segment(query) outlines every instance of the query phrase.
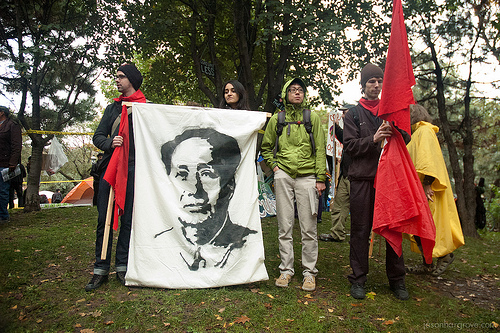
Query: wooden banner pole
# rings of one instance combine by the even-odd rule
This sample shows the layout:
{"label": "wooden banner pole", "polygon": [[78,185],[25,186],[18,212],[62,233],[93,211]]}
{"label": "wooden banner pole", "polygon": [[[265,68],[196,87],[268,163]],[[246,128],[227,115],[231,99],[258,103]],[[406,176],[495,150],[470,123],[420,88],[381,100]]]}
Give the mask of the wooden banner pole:
{"label": "wooden banner pole", "polygon": [[105,226],[104,232],[103,241],[101,252],[101,260],[105,260],[107,255],[107,249],[109,240],[109,236],[111,224],[112,215],[114,206],[114,191],[112,187],[110,187],[110,191],[109,196],[107,210]]}
{"label": "wooden banner pole", "polygon": [[372,257],[373,249],[374,241],[374,237],[375,235],[373,231],[371,233],[371,237],[369,249],[369,258]]}

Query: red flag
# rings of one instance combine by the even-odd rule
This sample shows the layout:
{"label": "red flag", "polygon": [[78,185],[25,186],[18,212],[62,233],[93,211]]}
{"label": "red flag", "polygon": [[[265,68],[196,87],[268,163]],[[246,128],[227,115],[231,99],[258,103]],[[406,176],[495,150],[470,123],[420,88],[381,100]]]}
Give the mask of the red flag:
{"label": "red flag", "polygon": [[[126,191],[128,176],[129,139],[129,125],[127,107],[123,104],[118,135],[123,137],[123,145],[115,148],[103,178],[113,189],[115,193],[114,219],[113,224],[113,229],[118,230],[118,217],[122,215],[123,216],[126,196]],[[135,93],[127,97],[121,96],[114,101],[122,101],[145,103],[146,99],[141,91],[137,90]]]}
{"label": "red flag", "polygon": [[[425,194],[403,139],[401,133],[393,127],[393,134],[384,148],[379,163],[375,180],[376,191],[373,224],[373,230],[387,239],[398,256],[402,254],[402,233],[406,233],[420,236],[426,262],[432,262],[432,252],[435,242],[435,227]],[[379,107],[379,116],[406,132],[411,133],[409,105],[414,103],[413,94],[411,88],[415,83],[404,22],[401,0],[394,0],[391,33],[384,76],[382,95]]]}
{"label": "red flag", "polygon": [[411,132],[409,109],[409,104],[415,104],[411,88],[415,82],[404,20],[401,0],[394,0],[392,17],[391,32],[384,74],[383,86],[378,116],[383,119],[389,121],[399,128],[410,134]]}

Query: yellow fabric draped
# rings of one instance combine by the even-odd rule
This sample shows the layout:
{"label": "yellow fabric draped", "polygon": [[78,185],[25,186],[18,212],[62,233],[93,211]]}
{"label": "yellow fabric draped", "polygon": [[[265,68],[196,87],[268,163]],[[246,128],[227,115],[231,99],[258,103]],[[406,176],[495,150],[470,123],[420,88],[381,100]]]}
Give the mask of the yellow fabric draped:
{"label": "yellow fabric draped", "polygon": [[[432,187],[434,194],[434,202],[429,201],[429,205],[434,221],[436,228],[436,233],[435,246],[433,250],[433,257],[441,257],[452,252],[464,244],[464,239],[460,223],[447,170],[440,146],[436,134],[439,130],[438,127],[427,122],[422,121],[412,125],[412,137],[410,142],[407,147],[421,181],[422,181],[425,175],[431,176],[435,178]],[[411,236],[412,244],[410,249],[414,252],[420,253],[416,243]]]}

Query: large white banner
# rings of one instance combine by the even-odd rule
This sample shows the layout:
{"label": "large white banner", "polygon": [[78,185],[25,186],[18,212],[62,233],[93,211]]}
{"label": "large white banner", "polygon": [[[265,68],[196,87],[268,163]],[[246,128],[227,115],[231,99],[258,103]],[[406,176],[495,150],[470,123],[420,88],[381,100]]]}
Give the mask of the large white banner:
{"label": "large white banner", "polygon": [[257,132],[265,123],[266,114],[262,112],[214,109],[179,106],[133,103],[133,120],[135,147],[135,193],[133,219],[126,284],[130,286],[143,286],[167,288],[206,288],[254,282],[269,279],[264,264],[264,251],[259,212],[257,179],[255,163]]}

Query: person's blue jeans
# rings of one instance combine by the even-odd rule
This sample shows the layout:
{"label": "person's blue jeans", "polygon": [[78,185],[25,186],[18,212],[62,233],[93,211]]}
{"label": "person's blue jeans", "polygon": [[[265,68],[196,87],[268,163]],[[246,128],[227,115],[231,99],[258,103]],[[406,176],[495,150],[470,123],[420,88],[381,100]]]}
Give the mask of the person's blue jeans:
{"label": "person's blue jeans", "polygon": [[[134,195],[134,188],[135,166],[129,166],[126,194],[125,209],[123,214],[120,219],[119,234],[116,246],[115,267],[117,272],[127,272],[128,253],[130,240],[131,230]],[[96,234],[96,246],[95,250],[96,260],[94,264],[94,274],[103,275],[107,275],[110,269],[111,255],[113,236],[112,221],[111,225],[107,250],[107,255],[105,260],[101,260],[101,253],[103,241],[106,217],[110,187],[108,183],[102,179],[106,172],[102,172],[99,184],[98,200],[97,204],[98,212],[98,220]]]}
{"label": "person's blue jeans", "polygon": [[[0,220],[8,220],[9,218],[9,214],[7,209],[8,207],[9,199],[10,183],[9,181],[5,182],[4,181],[0,174]],[[0,168],[0,171],[2,171],[7,168]]]}

